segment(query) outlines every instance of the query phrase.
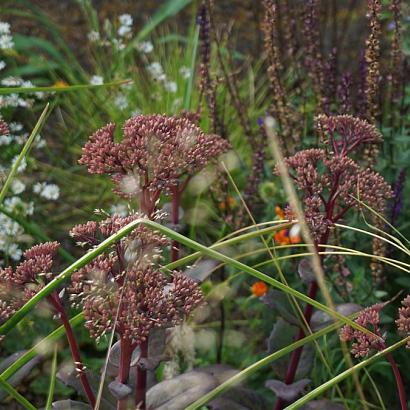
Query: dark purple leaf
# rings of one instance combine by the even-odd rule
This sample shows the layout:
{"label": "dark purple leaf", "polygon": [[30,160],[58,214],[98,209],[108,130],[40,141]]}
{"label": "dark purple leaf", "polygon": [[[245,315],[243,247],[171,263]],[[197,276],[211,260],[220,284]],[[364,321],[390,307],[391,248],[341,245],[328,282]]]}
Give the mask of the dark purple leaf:
{"label": "dark purple leaf", "polygon": [[310,383],[310,379],[303,379],[291,384],[286,384],[279,380],[268,380],[265,382],[265,386],[273,391],[277,397],[287,402],[292,402],[296,400],[301,394],[309,383]]}

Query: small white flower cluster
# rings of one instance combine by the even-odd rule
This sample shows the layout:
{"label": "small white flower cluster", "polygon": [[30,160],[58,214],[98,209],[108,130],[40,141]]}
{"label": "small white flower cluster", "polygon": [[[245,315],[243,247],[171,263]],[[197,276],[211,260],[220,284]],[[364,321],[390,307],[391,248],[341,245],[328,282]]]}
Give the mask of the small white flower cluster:
{"label": "small white flower cluster", "polygon": [[123,50],[126,45],[124,41],[130,39],[132,35],[132,31],[133,19],[130,14],[121,14],[118,19],[119,25],[116,31],[113,28],[113,24],[107,19],[105,20],[104,25],[105,36],[102,37],[101,32],[94,30],[90,31],[87,35],[88,40],[92,43],[98,44],[104,46],[113,46],[117,50]]}
{"label": "small white flower cluster", "polygon": [[131,15],[129,14],[123,14],[119,16],[120,27],[119,27],[117,32],[120,37],[128,37],[131,33],[132,29],[133,19]]}
{"label": "small white flower cluster", "polygon": [[152,42],[148,41],[145,41],[138,44],[137,49],[143,53],[148,54],[152,52],[154,48]]}
{"label": "small white flower cluster", "polygon": [[93,75],[90,80],[90,84],[95,85],[100,85],[104,83],[104,80],[102,76],[97,75]]}
{"label": "small white flower cluster", "polygon": [[[31,238],[18,223],[4,214],[0,214],[0,266],[11,259],[18,261]],[[25,144],[29,135],[19,121],[8,122],[9,134],[0,136],[0,186],[6,178],[12,166],[16,164],[18,156],[16,154],[19,150],[16,146]],[[10,196],[5,199],[3,205],[5,211],[15,214],[23,219],[34,214],[34,202],[22,200],[21,195],[28,191],[26,185],[30,179],[19,176],[13,179],[9,192]],[[0,96],[0,113],[5,118],[9,118],[14,115],[13,108],[19,107],[24,108],[30,108],[37,98],[45,98],[45,93],[35,93],[25,94],[10,94]],[[9,49],[14,47],[8,23],[0,22],[0,49]],[[0,79],[0,85],[4,87],[33,87],[32,83],[21,78],[8,76]],[[48,199],[55,200],[59,195],[59,188],[52,183],[42,187],[40,194]],[[28,166],[25,157],[18,165],[17,174],[23,173]],[[32,148],[41,148],[45,146],[45,141],[38,135]],[[8,59],[14,58],[9,54],[5,54],[5,61],[0,60],[0,72],[6,68]]]}
{"label": "small white flower cluster", "polygon": [[14,48],[14,44],[13,39],[11,35],[10,28],[10,24],[6,22],[0,22],[0,49],[12,49]]}
{"label": "small white flower cluster", "polygon": [[169,81],[163,69],[162,65],[158,62],[151,62],[147,67],[147,69],[151,76],[154,80],[162,83],[164,87],[165,90],[171,93],[176,93],[177,91],[177,83],[174,81]]}
{"label": "small white flower cluster", "polygon": [[56,200],[58,199],[60,195],[60,191],[59,187],[55,184],[48,184],[44,182],[37,182],[33,187],[33,192],[46,199],[51,200]]}

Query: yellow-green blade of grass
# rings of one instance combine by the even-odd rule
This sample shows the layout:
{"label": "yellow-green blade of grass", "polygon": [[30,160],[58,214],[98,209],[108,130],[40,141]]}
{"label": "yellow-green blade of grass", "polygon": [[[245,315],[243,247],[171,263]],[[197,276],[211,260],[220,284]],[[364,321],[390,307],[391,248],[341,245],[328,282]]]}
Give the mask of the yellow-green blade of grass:
{"label": "yellow-green blade of grass", "polygon": [[51,369],[50,380],[50,384],[49,389],[45,410],[51,410],[52,408],[52,404],[54,396],[55,385],[56,383],[57,363],[57,344],[55,344],[54,348],[52,364]]}
{"label": "yellow-green blade of grass", "polygon": [[346,370],[330,380],[324,383],[315,389],[311,391],[299,399],[295,402],[285,408],[285,410],[293,410],[298,409],[302,406],[323,393],[328,389],[340,382],[359,370],[365,367],[389,353],[404,345],[410,338],[408,337],[379,352],[355,365],[349,369]]}
{"label": "yellow-green blade of grass", "polygon": [[26,93],[47,92],[59,93],[66,92],[71,92],[81,90],[90,89],[103,88],[122,85],[131,82],[131,80],[120,80],[101,84],[81,84],[62,86],[50,86],[28,87],[12,87],[0,88],[0,95],[11,94],[22,94]]}
{"label": "yellow-green blade of grass", "polygon": [[377,338],[378,336],[343,315],[323,304],[263,273],[238,261],[205,246],[169,228],[151,220],[143,219],[138,219],[133,221],[105,240],[99,245],[84,255],[58,275],[27,302],[11,317],[5,323],[0,326],[0,335],[5,335],[31,311],[37,303],[57,289],[71,274],[91,261],[120,239],[142,224],[153,230],[158,231],[168,237],[186,246],[191,249],[199,251],[204,255],[223,262],[235,268],[259,279],[265,282],[275,288],[277,288],[326,313],[331,317],[367,334],[370,334]]}
{"label": "yellow-green blade of grass", "polygon": [[195,74],[196,61],[198,45],[199,41],[199,26],[196,26],[193,38],[192,52],[190,66],[190,75],[187,82],[184,95],[183,105],[184,109],[189,111],[191,107],[191,103],[193,86]]}
{"label": "yellow-green blade of grass", "polygon": [[0,376],[0,387],[3,389],[27,410],[36,410],[36,407],[35,407],[23,396],[7,382],[2,378]]}
{"label": "yellow-green blade of grass", "polygon": [[49,107],[49,103],[47,103],[28,139],[24,145],[23,148],[12,167],[8,176],[0,192],[0,205],[2,204],[9,188],[17,171],[20,164],[27,154],[33,143],[35,138],[38,134],[45,120]]}

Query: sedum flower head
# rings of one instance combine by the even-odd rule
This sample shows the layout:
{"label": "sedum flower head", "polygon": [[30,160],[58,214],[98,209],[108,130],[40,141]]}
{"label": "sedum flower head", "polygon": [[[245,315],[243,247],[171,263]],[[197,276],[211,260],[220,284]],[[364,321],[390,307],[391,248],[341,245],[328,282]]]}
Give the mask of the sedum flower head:
{"label": "sedum flower head", "polygon": [[121,193],[126,196],[132,195],[142,190],[159,191],[168,192],[180,183],[180,178],[191,174],[201,169],[210,161],[229,149],[229,144],[219,136],[206,134],[186,117],[167,117],[163,115],[137,115],[125,122],[123,129],[123,140],[118,143],[114,142],[114,124],[109,124],[96,132],[84,146],[80,164],[87,165],[89,172],[94,173],[111,175],[117,187],[117,193]]}
{"label": "sedum flower head", "polygon": [[[410,336],[410,295],[406,295],[408,296],[401,302],[402,306],[399,310],[399,317],[396,321],[396,324],[398,328],[399,332],[407,336]],[[407,343],[407,347],[410,348],[410,339]]]}
{"label": "sedum flower head", "polygon": [[[318,127],[330,147],[309,149],[301,151],[292,156],[285,159],[286,164],[297,188],[302,192],[306,219],[310,227],[314,239],[319,243],[327,236],[330,227],[346,213],[350,208],[360,208],[360,203],[356,199],[364,202],[379,213],[384,213],[386,200],[392,196],[392,191],[381,175],[369,168],[363,168],[346,154],[363,144],[376,142],[381,136],[376,129],[365,122],[349,116],[328,117],[323,115],[318,117]],[[292,219],[291,210],[288,210],[288,218]]]}
{"label": "sedum flower head", "polygon": [[35,294],[48,282],[52,279],[53,275],[51,271],[53,263],[53,259],[59,247],[59,242],[46,242],[32,247],[23,253],[24,259],[15,269],[8,267],[0,269],[0,321],[6,320],[28,300]]}
{"label": "sedum flower head", "polygon": [[377,304],[363,310],[355,321],[358,324],[372,331],[376,336],[362,332],[362,331],[354,329],[348,325],[345,325],[340,332],[340,339],[346,342],[353,341],[351,352],[356,358],[365,357],[373,350],[382,350],[384,347],[384,343],[380,336],[380,312],[384,305],[382,304]]}

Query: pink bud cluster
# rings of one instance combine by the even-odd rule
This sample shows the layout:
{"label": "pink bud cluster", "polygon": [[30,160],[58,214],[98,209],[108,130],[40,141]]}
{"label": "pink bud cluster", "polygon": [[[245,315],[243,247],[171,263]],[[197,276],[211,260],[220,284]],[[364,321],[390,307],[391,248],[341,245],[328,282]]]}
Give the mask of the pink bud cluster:
{"label": "pink bud cluster", "polygon": [[[207,135],[186,116],[182,117],[158,115],[137,115],[126,121],[123,127],[123,137],[121,142],[114,142],[115,124],[109,124],[93,134],[83,148],[83,154],[79,162],[87,166],[90,173],[103,174],[110,174],[116,186],[116,193],[126,197],[147,190],[152,192],[159,191],[167,193],[181,183],[181,178],[188,176],[204,167],[207,163],[229,149],[229,143],[217,135]],[[132,190],[126,187],[131,184]]]}
{"label": "pink bud cluster", "polygon": [[341,340],[346,342],[349,341],[354,341],[351,352],[356,358],[368,356],[370,352],[374,350],[377,351],[384,349],[384,339],[381,338],[380,333],[380,312],[384,305],[382,304],[377,304],[363,310],[355,321],[358,324],[370,330],[374,335],[355,329],[348,325],[344,326],[341,330],[340,335]]}
{"label": "pink bud cluster", "polygon": [[32,247],[24,253],[24,260],[15,269],[8,267],[0,269],[0,321],[5,321],[28,300],[35,294],[48,282],[52,279],[53,275],[51,271],[53,263],[53,258],[59,247],[59,242],[46,242]]}
{"label": "pink bud cluster", "polygon": [[[159,270],[156,264],[161,254],[161,248],[168,244],[167,239],[143,226],[138,226],[122,241],[114,245],[107,253],[100,255],[88,264],[73,274],[70,290],[71,299],[76,307],[82,307],[86,320],[86,326],[91,336],[98,339],[113,329],[123,338],[129,339],[131,343],[138,345],[146,341],[152,328],[173,326],[179,323],[203,301],[202,293],[194,281],[175,271],[168,278]],[[134,220],[140,218],[139,213],[125,217],[115,215],[100,222],[90,222],[76,226],[70,231],[71,235],[82,243],[93,247]]]}
{"label": "pink bud cluster", "polygon": [[[398,327],[399,332],[407,336],[410,336],[410,295],[409,295],[401,302],[402,306],[399,310],[399,317],[396,321],[396,324]],[[410,350],[410,339],[407,343],[407,346]]]}
{"label": "pink bud cluster", "polygon": [[286,164],[297,188],[303,193],[304,210],[306,219],[310,227],[313,238],[319,243],[324,240],[331,226],[345,215],[350,208],[360,208],[360,202],[363,202],[378,212],[384,213],[386,200],[392,196],[392,191],[381,175],[369,168],[363,168],[346,154],[362,145],[380,141],[381,135],[374,127],[364,121],[348,116],[340,116],[330,117],[322,115],[318,117],[318,128],[326,140],[331,149],[321,148],[309,149],[301,151],[292,156],[285,159]]}

